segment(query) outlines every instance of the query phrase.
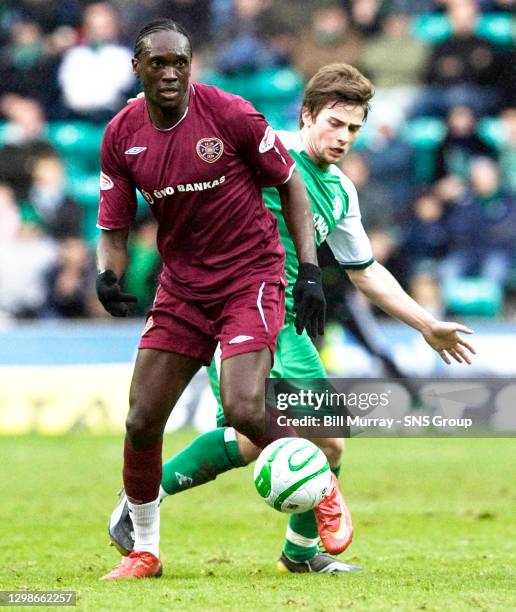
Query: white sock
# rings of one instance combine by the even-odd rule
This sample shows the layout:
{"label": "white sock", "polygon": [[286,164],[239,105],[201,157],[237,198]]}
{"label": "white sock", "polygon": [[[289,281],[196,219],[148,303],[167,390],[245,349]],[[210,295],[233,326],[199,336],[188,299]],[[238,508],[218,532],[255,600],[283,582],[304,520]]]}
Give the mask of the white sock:
{"label": "white sock", "polygon": [[160,512],[159,508],[160,498],[144,504],[134,504],[128,500],[128,506],[134,528],[135,541],[134,548],[135,551],[144,551],[149,552],[159,558],[160,520]]}
{"label": "white sock", "polygon": [[160,485],[159,495],[159,499],[160,503],[168,496],[169,496],[169,494],[168,492],[164,490],[164,488]]}

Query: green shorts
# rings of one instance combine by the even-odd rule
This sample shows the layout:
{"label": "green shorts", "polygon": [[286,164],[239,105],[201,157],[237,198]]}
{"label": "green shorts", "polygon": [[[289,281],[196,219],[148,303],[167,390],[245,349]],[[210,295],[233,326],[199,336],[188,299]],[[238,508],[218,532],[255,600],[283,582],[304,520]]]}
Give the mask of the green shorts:
{"label": "green shorts", "polygon": [[[270,374],[270,378],[325,379],[326,373],[318,352],[305,330],[300,336],[296,333],[294,321],[284,324],[278,338],[276,351],[274,355],[274,364]],[[217,417],[217,426],[222,427],[227,425],[221,404],[219,386],[219,365],[214,357],[209,368],[209,374],[210,384],[218,404]]]}

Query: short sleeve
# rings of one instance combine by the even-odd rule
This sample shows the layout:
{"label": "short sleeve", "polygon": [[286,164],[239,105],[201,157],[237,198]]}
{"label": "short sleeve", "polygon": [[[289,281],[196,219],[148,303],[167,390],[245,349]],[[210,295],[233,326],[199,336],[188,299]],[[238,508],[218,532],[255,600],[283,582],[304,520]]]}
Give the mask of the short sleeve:
{"label": "short sleeve", "polygon": [[349,205],[347,214],[339,223],[328,237],[327,242],[336,259],[344,268],[351,269],[364,269],[373,263],[374,259],[369,239],[362,225],[358,199],[358,195],[356,189],[350,180],[343,176],[342,179],[346,181],[345,187],[349,198]]}
{"label": "short sleeve", "polygon": [[246,100],[240,99],[235,103],[233,112],[229,118],[227,128],[230,132],[233,143],[236,149],[242,157],[257,174],[261,187],[275,187],[285,183],[289,180],[295,167],[295,163],[283,144],[265,118]]}
{"label": "short sleeve", "polygon": [[125,229],[132,225],[136,216],[137,204],[135,187],[120,161],[116,151],[115,135],[109,125],[104,134],[101,150],[100,197],[97,227],[110,230]]}

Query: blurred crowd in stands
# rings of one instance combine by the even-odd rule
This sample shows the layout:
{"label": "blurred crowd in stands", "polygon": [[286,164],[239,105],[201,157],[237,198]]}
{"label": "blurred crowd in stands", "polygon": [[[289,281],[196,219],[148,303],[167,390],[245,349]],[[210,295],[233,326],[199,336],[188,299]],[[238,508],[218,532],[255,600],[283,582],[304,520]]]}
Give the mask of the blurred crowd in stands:
{"label": "blurred crowd in stands", "polygon": [[[95,268],[93,259],[98,191],[98,153],[104,125],[138,89],[131,70],[132,43],[138,30],[152,18],[166,16],[177,20],[191,33],[194,49],[193,78],[248,97],[276,128],[296,129],[301,95],[305,82],[322,65],[334,62],[350,62],[371,78],[377,89],[368,121],[353,152],[345,158],[342,167],[358,187],[364,223],[372,241],[376,258],[393,270],[416,299],[436,313],[447,311],[461,315],[514,316],[516,219],[516,115],[515,0],[113,0],[98,3],[85,0],[5,0],[0,5],[0,316],[8,317],[105,317],[93,294]],[[136,314],[144,313],[152,299],[159,262],[154,245],[156,228],[144,203],[130,244],[131,262],[125,280],[126,289],[139,297]]]}

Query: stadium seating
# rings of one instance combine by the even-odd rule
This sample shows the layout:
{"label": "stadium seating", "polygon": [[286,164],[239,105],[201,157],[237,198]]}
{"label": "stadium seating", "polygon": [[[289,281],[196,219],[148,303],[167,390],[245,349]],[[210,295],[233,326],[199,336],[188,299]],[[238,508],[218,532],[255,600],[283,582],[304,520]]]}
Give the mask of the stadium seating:
{"label": "stadium seating", "polygon": [[402,128],[401,135],[408,143],[414,147],[416,153],[415,160],[415,168],[416,180],[418,183],[425,184],[431,181],[434,173],[435,160],[437,148],[445,136],[446,132],[446,125],[444,121],[435,117],[421,117],[408,122]]}
{"label": "stadium seating", "polygon": [[443,288],[443,296],[447,309],[455,315],[466,316],[495,317],[501,315],[503,306],[503,291],[499,284],[489,279],[473,277],[468,277],[445,284]]}
{"label": "stadium seating", "polygon": [[58,121],[49,123],[48,137],[51,143],[55,147],[65,160],[76,158],[81,160],[85,168],[97,171],[99,164],[99,151],[104,129],[104,126],[83,121]]}
{"label": "stadium seating", "polygon": [[242,96],[250,101],[265,115],[273,126],[278,129],[297,129],[299,103],[302,93],[304,83],[300,75],[293,68],[284,68],[273,68],[251,73],[246,72],[228,75],[213,71],[206,72],[203,76],[203,82],[220,88],[226,91]]}
{"label": "stadium seating", "polygon": [[[494,44],[503,47],[510,46],[514,41],[514,24],[511,16],[499,13],[487,13],[480,16],[477,23],[476,30],[476,34],[489,40]],[[426,43],[432,44],[436,44],[448,38],[452,35],[452,30],[450,22],[447,16],[442,14],[424,14],[416,17],[412,20],[411,29],[412,35]]]}
{"label": "stadium seating", "polygon": [[495,117],[484,117],[478,121],[478,134],[486,143],[492,146],[496,149],[500,149],[502,145],[504,137],[502,121]]}

